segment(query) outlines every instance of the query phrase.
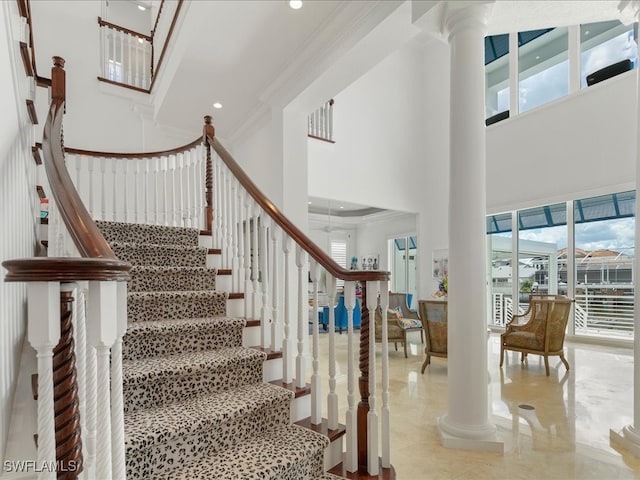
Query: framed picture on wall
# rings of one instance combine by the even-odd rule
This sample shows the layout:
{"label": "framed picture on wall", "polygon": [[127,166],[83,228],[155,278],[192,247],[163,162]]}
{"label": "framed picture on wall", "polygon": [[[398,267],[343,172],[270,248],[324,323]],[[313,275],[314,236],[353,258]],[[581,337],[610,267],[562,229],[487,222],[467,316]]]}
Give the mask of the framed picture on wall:
{"label": "framed picture on wall", "polygon": [[448,249],[433,249],[433,258],[432,262],[433,278],[441,280],[445,278],[448,274]]}
{"label": "framed picture on wall", "polygon": [[370,254],[362,256],[361,260],[362,270],[379,270],[379,254]]}

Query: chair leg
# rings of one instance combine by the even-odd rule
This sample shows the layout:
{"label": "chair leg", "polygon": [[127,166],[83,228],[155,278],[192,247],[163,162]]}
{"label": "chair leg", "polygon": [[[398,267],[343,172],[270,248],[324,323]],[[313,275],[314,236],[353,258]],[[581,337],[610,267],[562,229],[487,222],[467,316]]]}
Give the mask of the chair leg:
{"label": "chair leg", "polygon": [[498,366],[502,367],[504,362],[504,355],[505,351],[504,346],[505,345],[501,344],[501,350],[500,365]]}
{"label": "chair leg", "polygon": [[421,336],[421,344],[424,344],[424,331],[422,330],[420,330]]}
{"label": "chair leg", "polygon": [[406,337],[403,343],[404,347],[404,354],[405,358],[408,358],[407,351],[407,342]]}
{"label": "chair leg", "polygon": [[430,355],[428,354],[427,353],[426,358],[422,365],[421,369],[421,373],[423,374],[426,368],[430,363]]}
{"label": "chair leg", "polygon": [[544,360],[545,366],[546,376],[549,376],[550,372],[549,371],[549,366],[548,355],[544,355]]}
{"label": "chair leg", "polygon": [[395,350],[396,352],[398,350],[397,343],[398,342],[394,342]]}
{"label": "chair leg", "polygon": [[568,363],[563,353],[560,353],[559,355],[561,360],[565,366],[568,371],[570,368]]}

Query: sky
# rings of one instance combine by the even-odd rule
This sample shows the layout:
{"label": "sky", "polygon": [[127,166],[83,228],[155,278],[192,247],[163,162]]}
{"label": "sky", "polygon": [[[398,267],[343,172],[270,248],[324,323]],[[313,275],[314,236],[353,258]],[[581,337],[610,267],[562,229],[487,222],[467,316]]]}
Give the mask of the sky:
{"label": "sky", "polygon": [[[624,253],[632,256],[634,252],[635,226],[635,218],[624,218],[578,224],[575,227],[575,247],[590,251],[595,250],[608,249]],[[558,226],[548,228],[527,230],[520,232],[520,238],[544,242],[556,243],[558,250],[567,247],[567,226]]]}

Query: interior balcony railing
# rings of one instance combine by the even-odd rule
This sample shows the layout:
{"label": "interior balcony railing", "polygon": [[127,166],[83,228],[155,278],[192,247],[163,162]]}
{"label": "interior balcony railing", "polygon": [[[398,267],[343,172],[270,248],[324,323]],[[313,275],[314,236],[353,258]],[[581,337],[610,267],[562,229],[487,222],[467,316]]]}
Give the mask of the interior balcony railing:
{"label": "interior balcony railing", "polygon": [[[260,191],[216,137],[210,116],[205,117],[204,136],[176,150],[143,154],[117,154],[64,148],[62,134],[65,95],[64,60],[55,56],[52,72],[51,106],[44,130],[42,147],[51,200],[49,208],[49,254],[55,256],[4,261],[8,281],[29,281],[29,340],[38,353],[38,462],[86,469],[97,478],[125,478],[122,376],[122,338],[126,331],[128,264],[117,259],[96,226],[94,218],[155,224],[191,226],[212,237],[213,247],[221,251],[222,268],[232,271],[233,291],[243,292],[245,318],[260,321],[260,347],[283,352],[282,381],[300,387],[311,386],[311,424],[320,425],[325,417],[330,431],[340,428],[339,404],[346,405],[343,465],[345,471],[394,478],[390,457],[389,366],[386,332],[389,272],[345,270],[336,263],[278,210]],[[337,279],[343,280],[348,317],[347,340],[347,385],[338,385],[334,309],[329,309],[329,354],[320,358],[318,321],[313,321],[309,368],[305,346],[309,328],[309,277],[312,283],[313,319],[318,319],[318,291],[321,277],[327,277],[328,294],[335,299]],[[383,314],[380,365],[376,365],[374,311],[379,305]],[[356,282],[362,285],[362,322],[359,339],[354,330],[353,316],[356,303]],[[321,385],[329,385],[329,391],[323,396]]]}
{"label": "interior balcony railing", "polygon": [[330,99],[319,108],[309,115],[308,120],[308,137],[326,141],[331,143],[335,143],[334,139],[333,124],[333,110],[334,100]]}
{"label": "interior balcony railing", "polygon": [[135,31],[107,21],[98,16],[98,21],[101,31],[101,56],[102,74],[97,78],[101,81],[116,84],[149,93],[152,89],[161,67],[179,14],[184,0],[171,1],[161,0],[153,28],[149,35]]}

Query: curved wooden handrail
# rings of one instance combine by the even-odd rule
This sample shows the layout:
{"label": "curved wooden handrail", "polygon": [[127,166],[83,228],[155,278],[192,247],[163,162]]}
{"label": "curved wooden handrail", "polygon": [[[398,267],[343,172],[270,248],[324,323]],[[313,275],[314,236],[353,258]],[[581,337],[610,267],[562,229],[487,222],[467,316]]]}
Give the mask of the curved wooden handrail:
{"label": "curved wooden handrail", "polygon": [[112,152],[103,152],[65,147],[65,152],[80,155],[111,158],[127,158],[131,159],[150,158],[162,156],[174,155],[189,150],[202,143],[202,138],[200,137],[191,142],[182,146],[167,150],[161,151],[134,153]]}
{"label": "curved wooden handrail", "polygon": [[[153,69],[153,59],[152,62],[152,71],[153,73],[151,83],[149,88],[150,92],[152,90],[156,80],[158,71],[159,71],[165,57],[169,42],[173,34],[174,29],[184,0],[178,0],[178,4],[163,46],[158,62],[157,66]],[[155,30],[154,33],[155,36]]]}
{"label": "curved wooden handrail", "polygon": [[100,17],[98,17],[98,25],[102,26],[128,34],[136,37],[141,38],[150,42],[152,41],[152,36],[144,34],[112,23],[104,20]]}
{"label": "curved wooden handrail", "polygon": [[118,260],[97,227],[83,203],[70,177],[65,164],[62,140],[62,125],[65,103],[65,83],[64,60],[59,57],[54,57],[54,66],[52,70],[52,102],[44,129],[43,136],[43,150],[45,168],[53,197],[56,201],[57,207],[70,235],[82,257]]}
{"label": "curved wooden handrail", "polygon": [[162,10],[165,2],[165,0],[161,0],[160,4],[156,17],[152,31],[152,38],[155,34],[155,32],[157,28]]}
{"label": "curved wooden handrail", "polygon": [[323,250],[319,247],[305,234],[292,223],[259,189],[252,181],[231,155],[217,139],[215,135],[210,116],[205,116],[204,137],[208,143],[217,153],[240,183],[258,204],[283,230],[330,274],[335,277],[347,281],[389,281],[390,273],[386,271],[347,270],[339,265]]}

